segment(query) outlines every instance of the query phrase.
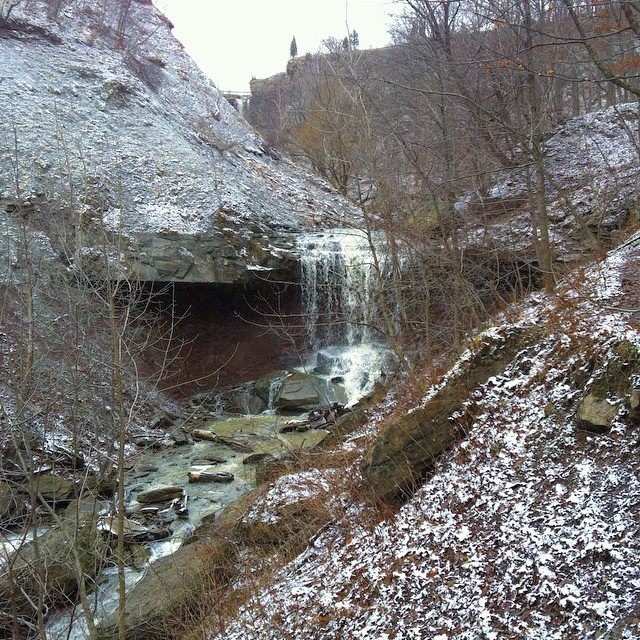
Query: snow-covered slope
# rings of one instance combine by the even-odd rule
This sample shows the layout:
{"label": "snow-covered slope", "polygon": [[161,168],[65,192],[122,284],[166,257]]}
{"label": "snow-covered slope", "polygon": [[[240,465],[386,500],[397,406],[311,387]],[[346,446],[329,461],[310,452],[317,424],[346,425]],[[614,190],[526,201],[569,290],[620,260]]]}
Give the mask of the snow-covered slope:
{"label": "snow-covered slope", "polygon": [[[523,348],[499,376],[493,376],[464,399],[464,409],[450,417],[467,434],[435,463],[435,471],[400,511],[374,527],[364,525],[363,507],[348,489],[359,480],[356,469],[324,472],[323,483],[334,483],[333,517],[305,552],[277,573],[246,605],[223,635],[212,633],[211,638],[240,639],[378,639],[451,640],[640,638],[640,426],[637,413],[640,361],[637,267],[640,259],[640,237],[636,237],[601,263],[578,275],[554,295],[536,294],[523,305],[520,312],[472,341],[471,351],[460,358],[459,369],[478,346],[516,326],[540,326],[544,335],[535,345]],[[604,407],[613,407],[609,424],[598,435],[575,418],[583,398],[597,392]],[[272,501],[263,511],[271,524],[281,499],[280,483],[263,500]],[[360,443],[380,426],[373,423],[350,441]],[[296,499],[288,492],[287,506]],[[300,500],[309,500],[306,489]]]}
{"label": "snow-covered slope", "polygon": [[[590,251],[601,241],[608,244],[618,228],[626,223],[640,199],[640,143],[638,124],[638,102],[618,105],[569,120],[555,129],[544,145],[546,184],[551,237],[558,259],[570,260]],[[499,251],[513,251],[528,255],[534,255],[531,230],[531,214],[527,197],[527,177],[524,169],[509,172],[485,194],[471,194],[457,204],[458,211],[466,215],[464,233],[468,233],[469,227],[478,229],[473,236],[472,244],[493,246]]]}
{"label": "snow-covered slope", "polygon": [[37,0],[21,4],[12,12],[9,27],[0,28],[0,157],[0,206],[12,208],[17,200],[28,205],[33,225],[47,226],[47,232],[68,244],[72,237],[93,248],[115,243],[112,232],[125,238],[114,254],[130,276],[141,279],[231,282],[246,279],[254,272],[285,265],[294,232],[358,213],[319,178],[307,173],[269,149],[202,73],[172,35],[170,22],[149,2],[133,1],[125,39],[118,43],[114,7],[104,15],[102,5],[82,0],[68,0],[56,21],[47,18],[46,7],[52,4]]}

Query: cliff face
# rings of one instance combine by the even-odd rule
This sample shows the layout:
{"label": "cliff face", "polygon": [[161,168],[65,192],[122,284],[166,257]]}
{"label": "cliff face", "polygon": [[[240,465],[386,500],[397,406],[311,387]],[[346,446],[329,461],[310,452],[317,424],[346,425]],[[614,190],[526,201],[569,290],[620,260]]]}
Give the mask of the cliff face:
{"label": "cliff face", "polygon": [[112,274],[143,280],[202,282],[238,282],[288,266],[293,233],[355,214],[355,210],[322,180],[299,169],[270,150],[195,65],[171,33],[171,23],[148,2],[133,1],[124,39],[117,34],[116,18],[84,0],[68,1],[55,21],[47,17],[47,2],[35,1],[19,5],[0,31],[0,112],[7,115],[0,124],[0,205],[46,234],[56,251],[86,261],[109,256]]}

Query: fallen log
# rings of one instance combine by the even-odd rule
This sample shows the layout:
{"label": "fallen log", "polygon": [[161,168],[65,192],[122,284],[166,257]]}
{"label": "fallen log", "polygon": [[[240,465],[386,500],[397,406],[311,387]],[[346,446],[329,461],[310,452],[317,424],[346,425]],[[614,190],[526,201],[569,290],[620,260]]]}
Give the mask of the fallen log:
{"label": "fallen log", "polygon": [[195,440],[204,440],[208,441],[217,442],[218,438],[216,434],[209,430],[201,429],[194,429],[191,434]]}

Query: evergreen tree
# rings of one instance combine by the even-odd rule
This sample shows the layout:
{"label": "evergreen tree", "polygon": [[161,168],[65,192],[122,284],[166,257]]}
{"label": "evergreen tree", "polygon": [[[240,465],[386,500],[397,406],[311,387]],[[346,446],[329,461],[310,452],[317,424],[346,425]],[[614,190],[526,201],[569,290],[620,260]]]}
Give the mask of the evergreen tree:
{"label": "evergreen tree", "polygon": [[359,36],[358,32],[354,29],[351,33],[349,37],[350,45],[351,49],[357,49],[359,46]]}
{"label": "evergreen tree", "polygon": [[292,39],[290,46],[290,55],[291,59],[296,57],[298,52],[296,39],[295,36]]}

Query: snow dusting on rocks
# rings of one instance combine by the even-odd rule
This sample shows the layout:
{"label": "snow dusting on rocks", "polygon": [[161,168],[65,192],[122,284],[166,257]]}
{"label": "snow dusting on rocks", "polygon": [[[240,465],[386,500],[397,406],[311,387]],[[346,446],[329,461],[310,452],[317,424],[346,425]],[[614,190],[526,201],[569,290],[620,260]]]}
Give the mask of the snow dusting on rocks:
{"label": "snow dusting on rocks", "polygon": [[[571,119],[555,128],[544,144],[545,177],[551,240],[561,258],[568,261],[579,257],[602,241],[608,243],[616,230],[625,223],[639,198],[640,166],[638,151],[638,103],[618,105]],[[495,245],[499,251],[532,252],[531,215],[527,198],[527,177],[524,168],[506,172],[504,177],[484,194],[470,193],[456,204],[456,209],[467,218],[463,233],[472,245]]]}
{"label": "snow dusting on rocks", "polygon": [[[107,11],[87,0],[66,2],[57,20],[47,18],[48,2],[36,0],[18,5],[11,14],[13,23],[0,31],[0,112],[9,116],[0,123],[0,208],[29,207],[29,221],[60,243],[82,227],[82,241],[88,246],[122,243],[128,275],[136,279],[229,282],[250,279],[256,265],[271,269],[289,265],[294,234],[318,225],[333,226],[336,220],[357,218],[357,210],[320,178],[294,166],[288,159],[280,157],[253,131],[189,57],[171,33],[171,23],[149,2],[133,2],[124,42],[118,37],[114,10]],[[270,247],[288,251],[277,255]]]}

